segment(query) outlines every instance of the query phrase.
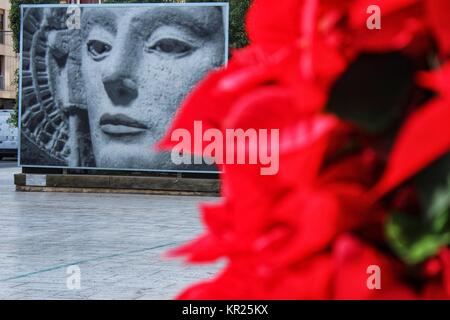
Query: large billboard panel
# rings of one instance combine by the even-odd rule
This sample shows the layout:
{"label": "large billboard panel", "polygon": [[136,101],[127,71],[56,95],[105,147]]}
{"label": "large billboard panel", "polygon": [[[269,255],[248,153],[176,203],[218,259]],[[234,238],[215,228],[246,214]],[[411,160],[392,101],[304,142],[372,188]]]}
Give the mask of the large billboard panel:
{"label": "large billboard panel", "polygon": [[215,167],[200,165],[174,165],[169,154],[156,152],[153,147],[167,129],[182,101],[199,81],[210,71],[225,64],[228,53],[228,3],[203,3],[194,4],[60,5],[22,5],[20,86],[19,90],[20,120],[20,147],[19,164],[23,166],[151,171],[211,171]]}

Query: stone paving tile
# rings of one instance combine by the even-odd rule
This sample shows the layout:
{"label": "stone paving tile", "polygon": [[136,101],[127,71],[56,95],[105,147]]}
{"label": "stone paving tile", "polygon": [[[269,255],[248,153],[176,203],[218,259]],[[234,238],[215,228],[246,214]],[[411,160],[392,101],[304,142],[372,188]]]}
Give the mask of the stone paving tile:
{"label": "stone paving tile", "polygon": [[[202,232],[198,216],[198,202],[216,202],[218,198],[104,194],[24,193],[14,191],[13,174],[18,168],[0,168],[0,299],[171,299],[187,286],[197,281],[210,278],[219,270],[221,264],[194,266],[187,266],[178,261],[168,260],[162,257],[164,252],[191,239]],[[69,290],[66,283],[68,278],[67,267],[77,265],[80,269],[81,290]]]}

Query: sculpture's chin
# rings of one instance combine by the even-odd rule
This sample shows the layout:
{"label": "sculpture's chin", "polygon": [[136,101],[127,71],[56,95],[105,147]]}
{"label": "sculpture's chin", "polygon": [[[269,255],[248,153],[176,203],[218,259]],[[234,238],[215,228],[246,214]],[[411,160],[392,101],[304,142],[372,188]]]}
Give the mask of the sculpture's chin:
{"label": "sculpture's chin", "polygon": [[170,154],[164,153],[158,153],[148,148],[136,147],[121,148],[119,149],[107,147],[100,151],[99,151],[96,157],[96,165],[98,168],[119,169],[130,169],[153,170],[168,170],[175,169],[176,166],[171,162]]}

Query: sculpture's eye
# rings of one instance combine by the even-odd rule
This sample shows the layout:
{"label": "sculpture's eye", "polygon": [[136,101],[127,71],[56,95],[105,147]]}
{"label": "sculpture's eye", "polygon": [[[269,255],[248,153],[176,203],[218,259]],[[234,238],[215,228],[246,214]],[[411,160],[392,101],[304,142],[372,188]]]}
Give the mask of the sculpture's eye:
{"label": "sculpture's eye", "polygon": [[101,60],[106,57],[111,50],[112,49],[111,45],[108,44],[104,42],[97,40],[89,40],[87,43],[87,47],[88,51],[92,57],[93,59],[98,61]]}
{"label": "sculpture's eye", "polygon": [[184,56],[192,52],[194,48],[189,44],[183,41],[177,39],[171,38],[165,38],[157,41],[152,45],[147,48],[147,51],[156,52],[176,57]]}

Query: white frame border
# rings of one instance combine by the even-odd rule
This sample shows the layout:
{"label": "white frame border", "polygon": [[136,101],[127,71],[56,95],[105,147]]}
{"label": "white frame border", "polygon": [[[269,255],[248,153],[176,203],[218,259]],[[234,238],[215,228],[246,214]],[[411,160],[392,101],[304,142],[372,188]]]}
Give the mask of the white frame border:
{"label": "white frame border", "polygon": [[21,164],[21,151],[22,133],[21,126],[22,104],[22,64],[23,42],[23,12],[25,8],[60,8],[77,6],[82,8],[85,7],[156,7],[203,7],[213,7],[215,6],[222,7],[224,16],[225,47],[224,58],[224,66],[228,65],[229,47],[229,2],[210,2],[206,3],[119,3],[97,4],[20,4],[20,15],[21,19],[20,30],[19,76],[18,95],[18,130],[19,140],[18,138],[17,166],[20,167],[56,169],[81,170],[116,171],[142,172],[171,173],[188,173],[211,174],[221,173],[221,171],[215,170],[210,171],[188,170],[173,170],[151,169],[110,168],[94,167],[47,166],[43,165],[27,165]]}

